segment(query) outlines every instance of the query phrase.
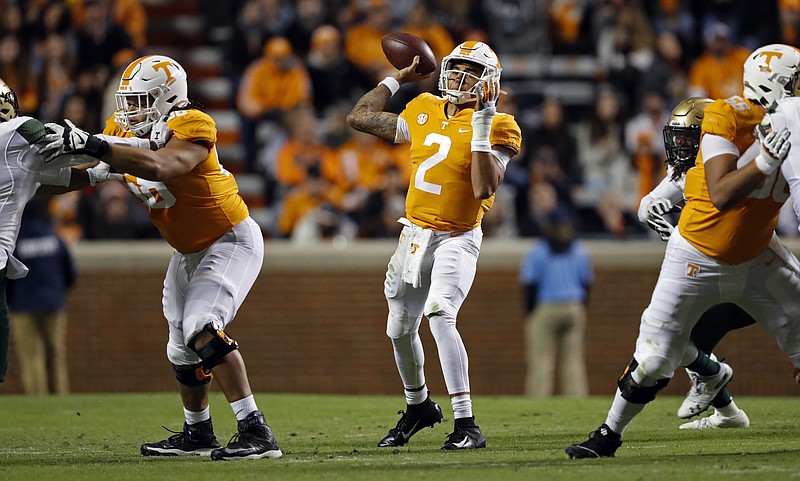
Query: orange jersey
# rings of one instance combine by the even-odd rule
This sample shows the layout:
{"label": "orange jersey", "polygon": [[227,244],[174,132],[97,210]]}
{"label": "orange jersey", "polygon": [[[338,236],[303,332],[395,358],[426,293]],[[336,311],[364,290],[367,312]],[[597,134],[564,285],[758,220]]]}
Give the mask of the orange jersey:
{"label": "orange jersey", "polygon": [[[170,114],[168,125],[176,138],[191,142],[200,142],[208,145],[210,150],[207,158],[185,175],[162,182],[150,181],[125,174],[126,188],[148,207],[150,218],[165,240],[180,253],[191,253],[205,249],[220,237],[249,216],[248,208],[239,194],[238,186],[232,174],[224,169],[219,162],[215,145],[217,134],[215,123],[205,112],[194,109],[176,111]],[[123,131],[114,120],[113,116],[106,121],[105,134],[123,137],[133,137],[132,133]]]}
{"label": "orange jersey", "polygon": [[[755,190],[746,198],[733,207],[723,212],[716,209],[711,202],[706,185],[702,153],[698,157],[695,167],[687,172],[684,194],[688,202],[680,215],[679,227],[682,236],[701,252],[724,263],[739,264],[755,257],[767,247],[775,229],[779,210],[788,197],[788,187],[779,170],[764,180],[761,187]],[[722,99],[706,106],[701,135],[710,134],[720,136],[733,143],[738,149],[741,156],[737,164],[739,168],[753,160],[759,149],[752,149],[746,153],[755,140],[753,129],[764,117],[762,110],[755,104],[738,96]]]}
{"label": "orange jersey", "polygon": [[[475,198],[471,180],[472,109],[464,109],[449,119],[445,114],[446,100],[424,92],[408,103],[401,115],[408,125],[410,140],[410,154],[412,167],[410,184],[406,200],[406,217],[415,224],[425,228],[446,231],[460,231],[469,230],[479,226],[484,214],[492,207],[494,196],[484,200]],[[502,145],[518,153],[521,142],[521,131],[513,116],[499,112],[494,118],[489,141],[493,146]]]}

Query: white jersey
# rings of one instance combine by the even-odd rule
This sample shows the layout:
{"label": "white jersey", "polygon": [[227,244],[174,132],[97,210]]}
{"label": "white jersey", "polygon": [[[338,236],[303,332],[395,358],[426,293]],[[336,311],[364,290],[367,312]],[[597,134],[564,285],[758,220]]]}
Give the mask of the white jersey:
{"label": "white jersey", "polygon": [[800,218],[800,128],[800,98],[796,97],[788,97],[779,100],[775,112],[771,113],[766,116],[771,124],[773,130],[779,130],[784,127],[788,127],[790,132],[789,142],[792,144],[788,155],[781,167],[781,171],[782,175],[789,187],[791,201],[796,215]]}
{"label": "white jersey", "polygon": [[6,277],[13,279],[24,277],[28,271],[22,262],[12,256],[17,238],[22,214],[26,204],[33,196],[41,184],[41,175],[46,172],[57,172],[66,165],[75,165],[86,162],[86,156],[61,156],[51,163],[46,164],[33,143],[42,139],[45,134],[44,124],[30,117],[21,116],[5,122],[0,122],[0,147],[2,154],[0,161],[0,269],[7,267]]}

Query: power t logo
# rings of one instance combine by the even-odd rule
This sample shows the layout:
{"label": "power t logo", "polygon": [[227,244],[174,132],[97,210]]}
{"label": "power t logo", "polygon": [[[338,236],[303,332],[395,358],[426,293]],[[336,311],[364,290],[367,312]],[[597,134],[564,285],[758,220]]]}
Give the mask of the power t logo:
{"label": "power t logo", "polygon": [[780,59],[783,54],[779,52],[769,51],[765,51],[760,54],[761,57],[764,57],[764,63],[760,65],[760,70],[766,72],[772,72],[770,65],[772,58],[776,58]]}
{"label": "power t logo", "polygon": [[688,277],[696,278],[697,274],[700,270],[700,266],[691,263],[687,263],[687,273]]}

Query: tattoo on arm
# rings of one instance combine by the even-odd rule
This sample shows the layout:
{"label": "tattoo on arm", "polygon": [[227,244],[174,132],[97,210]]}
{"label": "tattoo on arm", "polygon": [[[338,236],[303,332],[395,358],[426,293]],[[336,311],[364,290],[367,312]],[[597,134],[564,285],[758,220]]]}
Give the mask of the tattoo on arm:
{"label": "tattoo on arm", "polygon": [[356,104],[347,118],[348,124],[354,129],[374,135],[390,142],[394,142],[396,133],[398,115],[393,113],[382,111],[390,95],[388,88],[382,85],[378,86],[365,94]]}

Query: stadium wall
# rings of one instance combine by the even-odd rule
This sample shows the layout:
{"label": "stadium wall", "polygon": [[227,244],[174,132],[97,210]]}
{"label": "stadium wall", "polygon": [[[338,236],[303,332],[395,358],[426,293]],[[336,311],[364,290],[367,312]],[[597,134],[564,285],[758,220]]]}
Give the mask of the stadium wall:
{"label": "stadium wall", "polygon": [[[395,245],[393,241],[360,242],[341,248],[325,245],[301,248],[287,243],[269,241],[261,275],[227,333],[240,342],[253,389],[258,392],[400,394],[402,389],[394,364],[390,341],[385,334],[386,307],[382,292],[384,269]],[[161,311],[161,283],[171,251],[166,243],[157,241],[129,243],[82,242],[74,248],[80,279],[68,298],[69,315],[68,342],[70,383],[73,392],[128,392],[176,390],[175,382],[165,352],[167,329]],[[468,348],[473,392],[477,395],[522,395],[525,365],[521,290],[517,278],[519,262],[531,241],[486,240],[483,247],[477,277],[457,323]],[[611,395],[617,378],[632,356],[641,311],[646,307],[656,280],[665,244],[655,241],[587,242],[597,274],[589,305],[587,357],[591,395]],[[730,390],[736,395],[797,395],[799,388],[790,377],[791,365],[770,336],[756,325],[728,334],[716,351],[730,361],[736,373]],[[425,321],[420,331],[426,351],[428,385],[435,396],[446,394],[435,346]],[[9,375],[1,393],[22,393],[13,345]],[[683,395],[688,387],[686,376],[679,372],[664,393]]]}

